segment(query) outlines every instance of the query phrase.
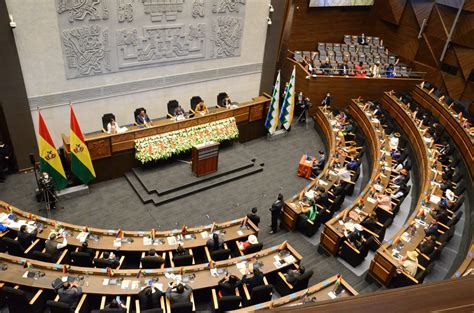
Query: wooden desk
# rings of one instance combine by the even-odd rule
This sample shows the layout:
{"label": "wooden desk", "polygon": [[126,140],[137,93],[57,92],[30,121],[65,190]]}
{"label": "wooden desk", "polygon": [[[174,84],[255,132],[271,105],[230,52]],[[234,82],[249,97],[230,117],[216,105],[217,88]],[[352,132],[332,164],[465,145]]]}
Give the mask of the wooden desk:
{"label": "wooden desk", "polygon": [[[289,307],[301,305],[303,304],[303,298],[306,293],[308,298],[316,297],[317,301],[316,303],[321,301],[332,300],[328,293],[334,290],[337,277],[337,275],[335,275],[323,281],[304,290],[270,301],[233,311],[231,312],[252,312],[264,309],[271,309],[279,307]],[[344,288],[344,292],[339,295],[336,299],[339,299],[358,295],[357,291],[346,281],[341,277],[341,283]]]}
{"label": "wooden desk", "polygon": [[470,276],[474,275],[474,242],[472,242],[470,248],[470,249],[465,259],[456,272],[453,276],[453,277],[457,278],[465,276]]}
{"label": "wooden desk", "polygon": [[[216,277],[211,274],[208,265],[197,265],[179,268],[169,269],[162,269],[144,270],[145,278],[137,278],[138,270],[116,270],[112,278],[130,280],[137,283],[137,289],[122,289],[120,285],[103,285],[103,280],[109,278],[105,269],[75,267],[75,266],[70,267],[69,274],[63,274],[61,265],[32,260],[28,260],[33,267],[31,271],[42,271],[45,275],[37,279],[27,278],[22,278],[27,269],[23,267],[25,259],[9,255],[4,253],[0,253],[0,260],[4,263],[8,265],[8,269],[4,271],[0,271],[0,281],[27,287],[52,290],[51,282],[55,279],[65,276],[84,276],[84,282],[82,288],[84,293],[104,295],[135,295],[139,293],[142,287],[146,285],[146,280],[152,278],[158,278],[158,283],[163,284],[164,292],[171,280],[164,275],[171,273],[177,275],[195,275],[194,279],[187,283],[193,290],[206,289],[216,287],[219,280],[223,278],[224,273]],[[268,248],[258,252],[259,261],[263,263],[263,267],[260,270],[266,275],[279,271],[284,271],[293,264],[298,264],[302,258],[300,254],[288,244],[286,250],[295,258],[295,263],[285,264],[282,268],[277,268],[274,264],[274,257],[278,255],[279,251],[279,246]],[[227,269],[230,275],[243,276],[241,272],[237,269],[236,264],[245,261],[251,263],[256,254],[251,254],[246,256],[226,260],[217,262],[217,267]]]}
{"label": "wooden desk", "polygon": [[[329,165],[332,161],[336,153],[336,133],[333,129],[328,117],[329,112],[323,112],[323,108],[317,108],[314,117],[315,122],[321,129],[323,133],[323,140],[327,140],[327,158],[325,166],[319,177],[325,177],[329,171]],[[291,199],[286,200],[282,211],[281,220],[284,226],[290,230],[295,230],[298,215],[302,213],[299,203],[299,194],[294,195]],[[317,180],[313,180],[303,189],[306,190],[313,188],[318,181]],[[344,138],[340,139],[344,142]]]}
{"label": "wooden desk", "polygon": [[[415,222],[415,219],[421,208],[423,210],[422,202],[425,197],[432,194],[440,196],[440,189],[435,187],[432,191],[431,182],[433,178],[441,176],[435,174],[441,170],[441,165],[433,159],[431,149],[433,141],[427,142],[424,138],[421,131],[415,124],[410,113],[405,106],[394,96],[387,92],[382,99],[382,104],[390,114],[404,130],[408,137],[417,160],[417,164],[419,171],[418,180],[421,186],[420,193],[415,209],[411,217],[407,220],[405,225],[397,232],[391,240],[383,243],[376,253],[370,265],[369,274],[374,278],[385,286],[389,285],[392,279],[396,274],[397,267],[399,266],[399,261],[392,256],[392,250],[396,245],[411,224]],[[405,256],[407,251],[414,250],[425,236],[424,227],[419,227],[411,238],[409,242],[404,241],[404,248],[400,251],[400,255]],[[432,219],[428,213],[426,222],[429,223]],[[434,164],[436,169],[431,170]],[[437,206],[431,203],[432,208]]]}
{"label": "wooden desk", "polygon": [[[43,224],[44,228],[42,232],[38,233],[37,237],[43,240],[46,240],[50,232],[54,230],[57,223],[61,224],[63,229],[71,233],[67,240],[69,246],[79,247],[83,244],[76,238],[84,228],[83,226],[60,222],[39,216],[23,211],[0,200],[0,212],[9,213],[7,206],[11,208],[19,219],[23,219],[27,221],[33,220]],[[121,244],[120,251],[139,252],[147,251],[152,248],[159,252],[173,251],[177,248],[177,244],[169,244],[168,238],[177,236],[181,234],[181,229],[166,231],[156,231],[155,240],[161,239],[164,243],[160,244],[144,245],[144,238],[150,236],[151,230],[145,231],[124,231],[124,237],[133,239],[133,242]],[[242,228],[240,226],[244,218],[234,220],[215,224],[214,230],[220,230],[224,235],[225,242],[245,239],[252,234],[258,235],[259,229],[249,220],[247,220],[247,228]],[[91,233],[99,236],[99,241],[88,240],[89,248],[93,249],[110,251],[111,250],[117,250],[114,246],[117,230],[110,230],[88,227]],[[188,248],[204,247],[208,238],[202,236],[203,232],[210,233],[212,225],[188,228],[186,234],[195,234],[195,239],[184,240],[183,247]]]}
{"label": "wooden desk", "polygon": [[302,155],[301,159],[300,159],[298,167],[297,176],[303,177],[309,179],[311,175],[313,165],[316,160],[314,157],[308,160],[306,155]]}
{"label": "wooden desk", "polygon": [[[241,102],[237,108],[231,109],[219,108],[208,114],[203,116],[199,115],[182,121],[176,121],[173,119],[161,119],[153,122],[153,126],[149,128],[140,128],[136,126],[130,126],[127,132],[119,134],[95,133],[85,135],[85,140],[89,150],[97,176],[96,182],[118,177],[122,175],[133,167],[139,165],[134,158],[134,143],[136,139],[155,135],[199,125],[231,117],[235,117],[237,123],[239,128],[240,135],[239,140],[243,142],[265,135],[266,131],[262,121],[265,117],[265,113],[268,109],[270,98],[268,95],[262,95],[242,104]],[[62,134],[63,145],[67,155],[69,158],[70,152],[69,136]]]}
{"label": "wooden desk", "polygon": [[468,131],[462,127],[457,118],[457,115],[453,114],[447,105],[439,100],[435,95],[431,94],[427,91],[418,85],[417,84],[411,94],[414,101],[431,111],[435,117],[438,117],[440,124],[444,126],[450,137],[455,143],[457,147],[460,151],[460,155],[464,158],[466,165],[470,172],[471,177],[474,177],[474,138],[470,137]]}
{"label": "wooden desk", "polygon": [[[371,121],[372,116],[362,110],[363,104],[353,99],[348,105],[349,113],[357,123],[362,130],[367,140],[365,141],[369,144],[372,157],[372,167],[370,180],[361,193],[353,202],[353,204],[342,212],[338,214],[326,223],[321,234],[320,246],[332,255],[336,256],[344,239],[344,228],[338,223],[343,214],[347,213],[355,208],[358,202],[362,200],[364,203],[363,211],[369,213],[376,208],[376,203],[368,201],[369,196],[369,192],[375,184],[378,177],[380,177],[382,187],[386,187],[391,173],[386,173],[382,176],[381,170],[386,166],[391,167],[391,158],[389,153],[385,160],[390,163],[385,163],[383,167],[379,161],[381,158],[381,141],[379,137],[383,135],[382,129],[380,125],[375,126]],[[386,140],[386,150],[389,151],[388,146],[388,140]]]}

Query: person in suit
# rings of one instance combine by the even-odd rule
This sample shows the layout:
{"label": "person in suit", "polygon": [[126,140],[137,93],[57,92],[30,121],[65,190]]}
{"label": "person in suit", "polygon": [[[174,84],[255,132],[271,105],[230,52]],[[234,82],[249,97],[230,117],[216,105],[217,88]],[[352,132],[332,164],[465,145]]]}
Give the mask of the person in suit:
{"label": "person in suit", "polygon": [[295,283],[300,276],[304,274],[305,270],[305,269],[301,264],[298,269],[289,269],[286,274],[284,274],[285,277],[288,283],[293,284]]}
{"label": "person in suit", "polygon": [[428,256],[434,251],[435,247],[435,240],[432,238],[436,237],[433,235],[429,235],[431,236],[426,236],[419,245],[418,247],[420,252]]}
{"label": "person in suit", "polygon": [[276,233],[278,230],[278,220],[282,209],[284,204],[283,199],[283,195],[279,193],[278,198],[275,202],[274,202],[269,210],[270,210],[271,214],[271,231],[268,233],[272,234]]}
{"label": "person in suit", "polygon": [[36,229],[32,232],[30,234],[27,230],[27,225],[21,225],[21,226],[18,233],[18,240],[20,244],[24,251],[25,250],[31,245],[36,238],[37,234],[37,230]]}
{"label": "person in suit", "polygon": [[11,167],[12,161],[11,150],[7,144],[0,140],[0,183],[4,182],[5,178],[6,178],[5,172],[6,170],[8,174],[9,173],[13,171],[12,165]]}
{"label": "person in suit", "polygon": [[180,244],[179,244],[175,251],[175,255],[177,256],[186,255],[189,253],[187,249],[183,249],[185,248]]}
{"label": "person in suit", "polygon": [[160,307],[160,301],[162,296],[162,292],[157,288],[155,287],[147,286],[138,293],[138,297],[140,305],[140,310],[149,310]]}
{"label": "person in suit", "polygon": [[368,44],[367,39],[364,33],[362,33],[361,36],[358,36],[358,43],[361,45],[366,45]]}
{"label": "person in suit", "polygon": [[137,124],[141,126],[148,127],[152,126],[152,123],[148,115],[146,114],[144,109],[143,108],[137,116],[136,120]]}
{"label": "person in suit", "polygon": [[227,276],[221,279],[218,283],[219,291],[219,295],[220,297],[225,296],[230,296],[235,295],[235,289],[239,287],[242,283],[243,282],[234,275],[227,275]]}
{"label": "person in suit", "polygon": [[430,213],[433,218],[437,221],[442,223],[445,224],[448,222],[448,214],[447,210],[440,207],[439,207],[430,212]]}
{"label": "person in suit", "polygon": [[317,161],[313,163],[312,172],[313,175],[316,176],[320,174],[324,167],[325,166],[326,158],[324,151],[320,151],[322,150],[318,151],[319,156]]}
{"label": "person in suit", "polygon": [[88,243],[86,240],[85,243],[84,241],[78,251],[80,252],[87,253],[89,254],[91,259],[93,259],[95,254],[95,251],[92,249],[88,247]]}
{"label": "person in suit", "polygon": [[320,68],[323,73],[323,74],[328,75],[330,74],[331,66],[328,59],[326,59],[323,64],[321,64]]}
{"label": "person in suit", "polygon": [[71,308],[75,308],[76,307],[79,300],[82,295],[82,290],[79,286],[77,282],[70,283],[66,281],[63,284],[57,291],[59,296],[59,301],[63,303],[68,304]]}
{"label": "person in suit", "polygon": [[104,252],[102,257],[94,260],[94,261],[98,260],[102,263],[103,263],[108,267],[115,269],[120,265],[120,263],[116,256],[113,252],[106,252],[108,251]]}
{"label": "person in suit", "polygon": [[256,208],[258,207],[254,207],[253,209],[252,207],[251,213],[249,213],[247,214],[247,218],[252,221],[253,224],[258,227],[258,226],[260,222],[260,218],[257,214],[258,209]]}
{"label": "person in suit", "polygon": [[223,249],[224,243],[224,239],[217,234],[218,233],[214,233],[211,238],[207,240],[206,245],[210,252],[215,251],[222,249]]}
{"label": "person in suit", "polygon": [[67,242],[66,237],[63,237],[63,239],[62,243],[57,242],[56,240],[61,238],[61,236],[56,234],[57,233],[51,232],[47,240],[45,242],[45,247],[46,253],[50,254],[53,258],[57,257],[60,252],[60,250],[66,247],[68,243]]}
{"label": "person in suit", "polygon": [[194,111],[199,114],[201,115],[205,115],[209,113],[209,111],[207,107],[203,101],[200,101],[196,106]]}
{"label": "person in suit", "polygon": [[349,68],[347,60],[346,61],[338,66],[339,74],[340,75],[346,76],[349,75]]}
{"label": "person in suit", "polygon": [[179,103],[178,105],[175,109],[173,115],[178,119],[184,119],[186,117],[186,113]]}
{"label": "person in suit", "polygon": [[124,313],[127,311],[126,306],[120,301],[115,300],[117,299],[113,299],[110,303],[105,306],[106,309],[114,309],[114,312],[119,312]]}
{"label": "person in suit", "polygon": [[386,70],[386,74],[387,78],[394,78],[396,74],[395,72],[395,68],[393,64],[389,64],[389,65]]}
{"label": "person in suit", "polygon": [[359,224],[353,224],[346,230],[346,234],[347,240],[357,248],[360,247],[363,241],[362,233],[363,229],[361,225]]}
{"label": "person in suit", "polygon": [[327,92],[326,96],[323,99],[321,103],[324,106],[330,106],[331,104],[332,99],[331,96],[330,92]]}
{"label": "person in suit", "polygon": [[362,226],[370,230],[370,231],[374,231],[379,228],[379,225],[376,223],[378,222],[376,213],[374,212],[376,211],[372,211],[361,223]]}
{"label": "person in suit", "polygon": [[437,235],[439,227],[438,222],[437,220],[433,220],[427,227],[425,230],[425,235],[428,236]]}
{"label": "person in suit", "polygon": [[246,284],[250,292],[252,291],[254,287],[258,287],[259,286],[264,285],[264,276],[262,272],[258,269],[254,269],[253,272],[249,271],[242,277],[242,283]]}
{"label": "person in suit", "polygon": [[318,192],[319,194],[316,200],[316,203],[321,205],[326,208],[330,207],[331,204],[329,200],[329,196],[328,192],[326,192],[324,188],[320,186],[319,188],[318,186]]}
{"label": "person in suit", "polygon": [[154,261],[161,264],[165,263],[165,261],[161,255],[157,254],[156,250],[154,249],[150,249],[147,253],[141,260]]}
{"label": "person in suit", "polygon": [[168,288],[166,291],[166,297],[170,300],[171,304],[182,303],[186,303],[190,302],[190,297],[192,293],[192,288],[186,285],[181,284],[181,283],[177,285],[173,282]]}
{"label": "person in suit", "polygon": [[405,168],[403,168],[400,170],[400,174],[396,176],[393,180],[395,185],[401,186],[402,185],[406,185],[409,179],[408,172]]}
{"label": "person in suit", "polygon": [[229,96],[228,95],[224,98],[223,98],[220,104],[220,107],[229,108],[232,106],[232,102]]}
{"label": "person in suit", "polygon": [[352,158],[351,161],[348,162],[347,167],[350,170],[356,170],[360,165],[360,161],[356,158]]}

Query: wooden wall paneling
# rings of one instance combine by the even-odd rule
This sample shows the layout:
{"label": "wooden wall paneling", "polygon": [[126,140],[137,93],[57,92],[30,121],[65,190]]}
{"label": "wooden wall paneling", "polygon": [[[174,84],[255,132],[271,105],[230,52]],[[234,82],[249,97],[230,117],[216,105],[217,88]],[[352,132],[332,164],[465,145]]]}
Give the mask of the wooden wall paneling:
{"label": "wooden wall paneling", "polygon": [[462,71],[461,71],[459,62],[453,46],[454,45],[450,45],[446,52],[445,56],[442,62],[451,66],[457,67],[458,69],[456,75],[461,75],[462,77]]}
{"label": "wooden wall paneling", "polygon": [[[291,34],[289,40],[288,49],[292,51],[299,50],[306,50],[310,51],[315,49],[318,42],[343,42],[343,36],[347,34],[356,35],[363,33],[374,36],[370,21],[371,7],[328,7],[310,8],[308,5],[308,0],[293,0],[294,4],[294,15],[292,21]],[[286,58],[286,55],[280,55],[280,59]]]}
{"label": "wooden wall paneling", "polygon": [[474,12],[462,11],[453,34],[452,41],[457,44],[474,49]]}
{"label": "wooden wall paneling", "polygon": [[449,6],[453,8],[458,9],[460,7],[461,7],[463,0],[436,0],[437,5],[438,4],[442,4],[446,6]]}
{"label": "wooden wall paneling", "polygon": [[426,65],[432,67],[437,68],[438,66],[438,61],[435,56],[428,41],[428,39],[427,35],[423,34],[422,37],[419,42],[419,47],[416,54],[415,59],[415,61]]}
{"label": "wooden wall paneling", "polygon": [[446,34],[450,34],[449,33],[452,27],[458,10],[452,7],[443,5],[435,5],[435,9],[439,15],[446,31]]}
{"label": "wooden wall paneling", "polygon": [[398,25],[397,19],[395,17],[391,6],[389,1],[384,0],[382,1],[378,1],[374,2],[374,9],[377,13],[378,18],[382,20],[390,23],[396,25]]}
{"label": "wooden wall paneling", "polygon": [[462,97],[461,98],[462,101],[469,101],[471,102],[469,106],[469,112],[471,112],[471,114],[474,114],[474,105],[473,107],[474,101],[473,103],[474,95],[474,82],[472,82],[468,81],[465,86]]}
{"label": "wooden wall paneling", "polygon": [[463,10],[467,11],[474,12],[474,0],[465,0],[465,1],[464,5]]}
{"label": "wooden wall paneling", "polygon": [[460,66],[460,69],[463,75],[465,80],[467,80],[472,71],[474,67],[474,54],[473,49],[472,49],[457,45],[453,45],[453,48],[457,57],[457,60]]}
{"label": "wooden wall paneling", "polygon": [[408,4],[412,9],[413,10],[419,25],[421,27],[425,18],[427,21],[431,13],[431,11],[435,3],[431,0],[418,0],[416,1],[412,1]]}
{"label": "wooden wall paneling", "polygon": [[449,95],[454,99],[460,99],[464,90],[465,82],[463,78],[460,74],[456,75],[451,75],[447,73],[443,72],[441,72],[447,90]]}
{"label": "wooden wall paneling", "polygon": [[388,0],[389,4],[391,7],[394,19],[395,20],[397,25],[399,25],[400,24],[400,20],[401,18],[406,5],[407,0]]}
{"label": "wooden wall paneling", "polygon": [[430,82],[432,83],[439,88],[445,91],[446,91],[446,89],[444,85],[444,81],[442,76],[441,73],[437,67],[432,67],[425,64],[415,61],[410,64],[415,71],[424,72],[426,73],[424,77],[425,80]]}

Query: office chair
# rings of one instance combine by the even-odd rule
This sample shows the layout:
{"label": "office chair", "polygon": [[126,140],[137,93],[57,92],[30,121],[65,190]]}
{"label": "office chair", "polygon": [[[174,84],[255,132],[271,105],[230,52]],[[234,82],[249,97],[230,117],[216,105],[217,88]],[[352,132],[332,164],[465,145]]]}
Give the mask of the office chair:
{"label": "office chair", "polygon": [[102,130],[103,132],[107,132],[107,126],[112,118],[115,120],[115,115],[111,113],[107,113],[102,116]]}
{"label": "office chair", "polygon": [[167,108],[168,112],[166,117],[169,118],[173,118],[174,116],[174,110],[178,107],[179,103],[177,100],[170,100],[167,104]]}

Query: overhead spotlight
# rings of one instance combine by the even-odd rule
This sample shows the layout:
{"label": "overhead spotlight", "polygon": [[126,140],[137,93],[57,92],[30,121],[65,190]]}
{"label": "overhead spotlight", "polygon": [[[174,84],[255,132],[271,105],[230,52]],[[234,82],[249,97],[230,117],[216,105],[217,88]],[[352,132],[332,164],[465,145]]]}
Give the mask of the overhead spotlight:
{"label": "overhead spotlight", "polygon": [[274,11],[274,6],[273,8],[272,4],[269,4],[269,12],[273,13]]}
{"label": "overhead spotlight", "polygon": [[14,22],[13,17],[11,14],[9,16],[10,22],[9,24],[11,28],[16,28],[16,22]]}
{"label": "overhead spotlight", "polygon": [[267,18],[267,23],[268,25],[272,25],[272,21],[268,16]]}

